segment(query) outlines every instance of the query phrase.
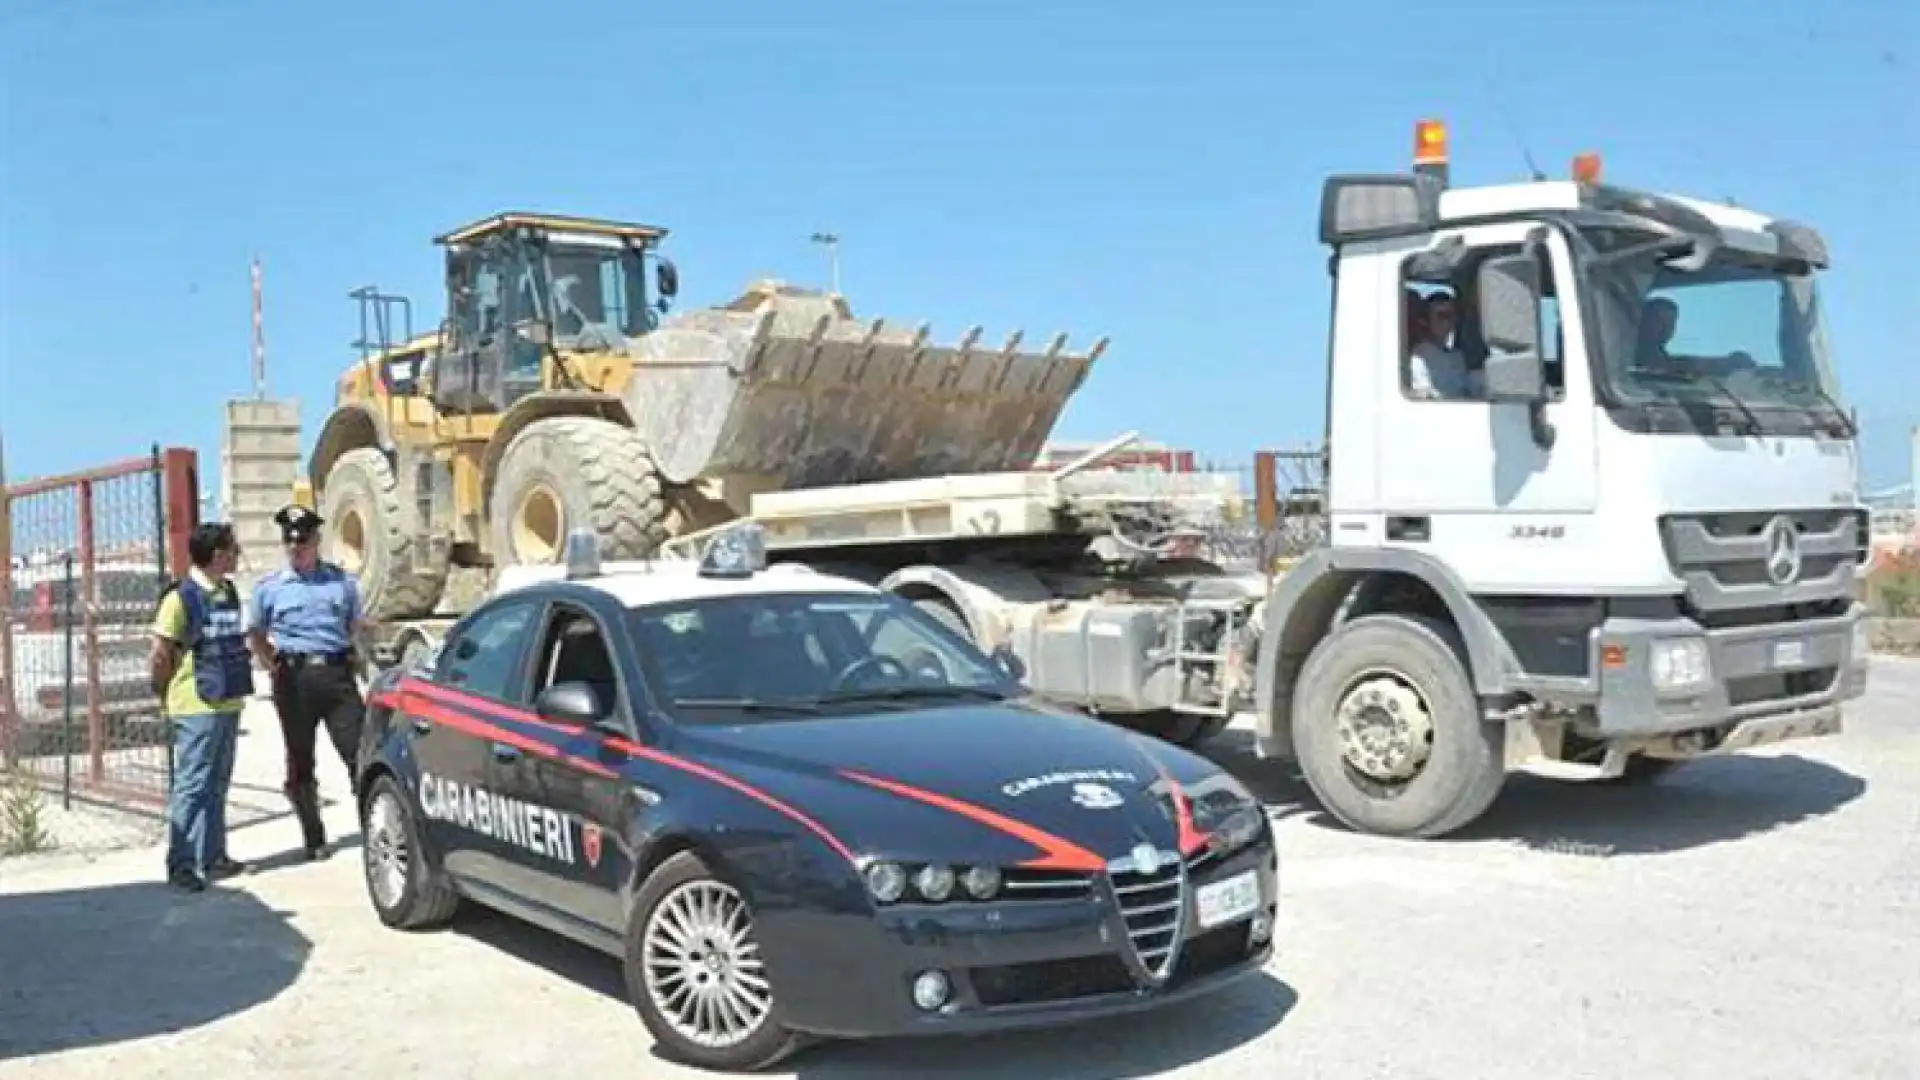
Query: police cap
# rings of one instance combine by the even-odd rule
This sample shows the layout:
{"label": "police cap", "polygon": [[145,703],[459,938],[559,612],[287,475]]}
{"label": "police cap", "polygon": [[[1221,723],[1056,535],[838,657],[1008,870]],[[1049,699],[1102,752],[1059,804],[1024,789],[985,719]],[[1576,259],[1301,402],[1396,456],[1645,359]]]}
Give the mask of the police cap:
{"label": "police cap", "polygon": [[281,530],[283,541],[289,543],[298,542],[310,539],[324,522],[323,518],[311,508],[295,504],[285,506],[274,515],[274,520]]}

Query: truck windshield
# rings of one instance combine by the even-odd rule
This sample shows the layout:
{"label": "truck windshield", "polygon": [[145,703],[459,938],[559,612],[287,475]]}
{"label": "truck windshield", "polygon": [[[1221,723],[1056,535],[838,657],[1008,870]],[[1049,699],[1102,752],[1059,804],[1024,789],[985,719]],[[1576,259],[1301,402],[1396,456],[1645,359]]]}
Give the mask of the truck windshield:
{"label": "truck windshield", "polygon": [[1652,237],[1590,229],[1587,239],[1603,257],[1588,276],[1599,324],[1599,368],[1615,398],[1624,404],[1726,405],[1750,415],[1790,413],[1824,425],[1848,425],[1830,365],[1812,273],[1725,247],[1700,270],[1684,271],[1664,264],[1656,252],[1638,246]]}

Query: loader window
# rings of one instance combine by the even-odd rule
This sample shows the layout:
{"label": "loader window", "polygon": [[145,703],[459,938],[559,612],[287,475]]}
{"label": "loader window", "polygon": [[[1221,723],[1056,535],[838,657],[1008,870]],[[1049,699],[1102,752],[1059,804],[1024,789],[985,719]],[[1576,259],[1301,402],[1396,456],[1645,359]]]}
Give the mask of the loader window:
{"label": "loader window", "polygon": [[644,282],[638,257],[630,251],[599,248],[555,248],[549,257],[552,273],[552,305],[555,338],[575,339],[588,346],[596,343],[615,348],[623,339],[643,334],[647,329]]}

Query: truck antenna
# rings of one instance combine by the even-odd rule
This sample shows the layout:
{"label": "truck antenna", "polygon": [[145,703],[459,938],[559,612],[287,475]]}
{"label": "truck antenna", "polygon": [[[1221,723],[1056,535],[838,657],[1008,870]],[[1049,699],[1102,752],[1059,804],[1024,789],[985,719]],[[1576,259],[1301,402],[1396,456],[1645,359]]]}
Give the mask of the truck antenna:
{"label": "truck antenna", "polygon": [[1539,168],[1524,137],[1506,109],[1498,92],[1489,80],[1484,84],[1499,120],[1515,143],[1521,155],[1531,180],[1535,182],[1543,182],[1548,178]]}

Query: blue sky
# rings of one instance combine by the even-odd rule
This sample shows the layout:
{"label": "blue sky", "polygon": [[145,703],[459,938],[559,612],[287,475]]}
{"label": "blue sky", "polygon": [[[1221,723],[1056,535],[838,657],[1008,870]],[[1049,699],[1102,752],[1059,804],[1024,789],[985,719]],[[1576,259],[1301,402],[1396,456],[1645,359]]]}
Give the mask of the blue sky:
{"label": "blue sky", "polygon": [[1583,149],[1602,151],[1610,180],[1719,197],[1819,224],[1836,254],[1826,298],[1844,391],[1862,413],[1869,485],[1905,480],[1909,430],[1920,418],[1912,318],[1920,281],[1920,4],[1891,0],[1573,4],[1045,2],[683,3],[246,3],[209,0],[0,0],[0,430],[15,479],[142,453],[152,441],[198,447],[206,484],[217,484],[222,400],[249,391],[249,258],[264,259],[271,391],[298,398],[310,441],[358,328],[349,290],[370,282],[414,297],[419,326],[443,309],[436,232],[504,208],[536,208],[663,223],[688,305],[724,300],[761,274],[823,285],[826,262],[807,237],[822,228],[842,235],[843,284],[858,315],[929,321],[949,341],[977,322],[994,341],[1011,329],[1114,339],[1057,433],[1095,439],[1130,429],[1239,465],[1256,449],[1317,439],[1322,421],[1328,281],[1314,231],[1319,182],[1328,172],[1403,169],[1418,116],[1450,122],[1456,184],[1524,179],[1521,141],[1550,174]]}

